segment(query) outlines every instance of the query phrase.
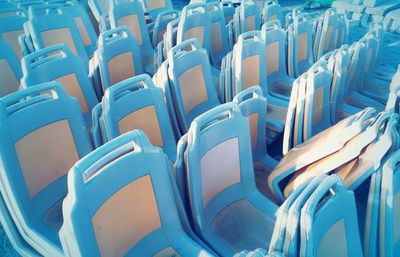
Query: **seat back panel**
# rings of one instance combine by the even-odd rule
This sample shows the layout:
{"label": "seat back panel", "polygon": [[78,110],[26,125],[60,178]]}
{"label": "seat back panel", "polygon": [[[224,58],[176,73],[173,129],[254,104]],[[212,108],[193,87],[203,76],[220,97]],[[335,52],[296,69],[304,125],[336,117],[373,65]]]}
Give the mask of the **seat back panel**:
{"label": "seat back panel", "polygon": [[76,74],[72,73],[65,75],[56,79],[56,81],[60,82],[63,86],[69,95],[77,97],[78,100],[80,104],[81,110],[85,113],[89,111],[89,109],[86,101],[84,96],[83,95],[80,85],[76,76]]}
{"label": "seat back panel", "polygon": [[161,221],[150,175],[146,175],[132,182],[125,186],[113,195],[100,207],[92,218],[92,222],[96,237],[100,250],[102,256],[124,256],[132,246],[139,242],[143,238],[155,230],[161,227]]}
{"label": "seat back panel", "polygon": [[44,47],[48,47],[56,44],[65,43],[70,49],[74,55],[77,55],[77,50],[73,39],[70,30],[67,28],[59,28],[55,29],[52,29],[41,32],[41,36],[43,41]]}
{"label": "seat back panel", "polygon": [[118,26],[120,26],[127,25],[129,28],[133,36],[138,40],[139,46],[141,46],[143,42],[139,20],[138,15],[136,14],[132,14],[123,17],[118,20]]}
{"label": "seat back panel", "polygon": [[135,76],[135,65],[132,60],[132,53],[130,52],[126,52],[118,55],[110,59],[107,64],[108,66],[109,73],[111,85],[113,85],[121,81],[129,78]]}
{"label": "seat back panel", "polygon": [[19,84],[20,84],[18,79],[14,73],[10,65],[7,60],[8,59],[0,59],[0,71],[1,69],[0,83],[1,87],[0,88],[0,96],[3,96],[11,93],[18,90]]}

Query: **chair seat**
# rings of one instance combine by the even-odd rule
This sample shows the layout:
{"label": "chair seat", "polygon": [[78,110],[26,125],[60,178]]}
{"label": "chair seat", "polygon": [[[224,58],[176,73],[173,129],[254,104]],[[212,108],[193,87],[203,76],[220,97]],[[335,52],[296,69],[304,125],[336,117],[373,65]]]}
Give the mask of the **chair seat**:
{"label": "chair seat", "polygon": [[292,88],[292,84],[290,84],[285,81],[278,81],[269,86],[269,90],[272,95],[289,101]]}
{"label": "chair seat", "polygon": [[275,221],[268,217],[255,207],[246,199],[242,199],[233,203],[220,213],[213,222],[212,227],[213,232],[233,250],[237,252],[247,249],[266,248],[272,234]]}
{"label": "chair seat", "polygon": [[285,124],[286,120],[287,109],[286,108],[274,105],[268,104],[267,111],[267,120],[270,120],[275,121],[280,123]]}

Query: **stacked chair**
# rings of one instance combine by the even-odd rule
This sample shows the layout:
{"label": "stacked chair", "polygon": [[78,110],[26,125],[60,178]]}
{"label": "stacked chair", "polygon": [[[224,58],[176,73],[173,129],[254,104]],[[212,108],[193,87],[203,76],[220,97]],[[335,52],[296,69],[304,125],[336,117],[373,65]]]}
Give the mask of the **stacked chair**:
{"label": "stacked chair", "polygon": [[0,79],[0,96],[4,96],[16,91],[17,91],[20,85],[20,81],[22,74],[20,62],[12,47],[7,43],[1,40],[0,41],[0,46],[1,50],[0,55],[0,68],[2,72]]}

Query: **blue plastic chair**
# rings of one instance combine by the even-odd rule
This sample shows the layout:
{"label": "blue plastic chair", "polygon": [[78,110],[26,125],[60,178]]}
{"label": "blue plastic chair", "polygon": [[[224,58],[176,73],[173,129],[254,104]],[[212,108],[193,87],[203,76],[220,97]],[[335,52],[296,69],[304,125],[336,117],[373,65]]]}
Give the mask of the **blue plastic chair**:
{"label": "blue plastic chair", "polygon": [[24,34],[24,29],[23,24],[28,21],[27,12],[21,8],[11,7],[9,8],[0,8],[0,13],[2,16],[0,19],[0,39],[10,44],[18,58],[21,59],[23,55],[21,47],[18,40],[19,36]]}
{"label": "blue plastic chair", "polygon": [[339,47],[338,42],[340,40],[339,35],[339,18],[334,8],[330,8],[325,11],[324,17],[321,30],[320,38],[318,38],[316,44],[318,44],[317,52],[313,52],[317,60],[320,59],[323,55]]}
{"label": "blue plastic chair", "polygon": [[140,48],[141,52],[143,66],[146,73],[153,75],[155,71],[154,70],[154,50],[151,41],[144,14],[143,8],[139,0],[126,1],[118,0],[112,0],[110,7],[110,23],[112,29],[125,25],[128,27],[132,35],[136,38]]}
{"label": "blue plastic chair", "polygon": [[212,80],[211,67],[206,50],[202,49],[197,39],[191,39],[179,44],[171,49],[168,54],[168,61],[169,65],[168,72],[172,90],[173,102],[181,131],[184,135],[189,128],[190,124],[194,118],[220,104],[218,97],[217,92]]}
{"label": "blue plastic chair", "polygon": [[228,32],[225,23],[224,13],[220,6],[220,3],[214,1],[207,4],[208,13],[210,14],[211,18],[211,55],[214,66],[220,67],[222,60],[231,49],[230,49],[228,37]]}
{"label": "blue plastic chair", "polygon": [[[301,239],[300,256],[345,256],[354,257],[363,256],[359,233],[356,208],[353,191],[348,191],[339,176],[333,175],[324,180],[318,187],[307,201],[301,211]],[[325,197],[328,193],[330,196]]]}
{"label": "blue plastic chair", "polygon": [[258,4],[254,1],[250,1],[242,0],[240,6],[236,8],[235,13],[234,20],[235,36],[236,40],[243,33],[255,30],[260,30],[262,21],[261,16],[261,11]]}
{"label": "blue plastic chair", "polygon": [[[306,186],[302,191],[296,198],[290,207],[287,214],[287,218],[285,235],[283,249],[283,253],[288,257],[295,257],[299,256],[300,250],[300,227],[301,213],[302,209],[306,202],[314,192],[324,179],[328,178],[326,175],[322,175],[309,180],[299,186],[300,189]],[[294,192],[288,197],[291,197]]]}
{"label": "blue plastic chair", "polygon": [[29,9],[29,16],[28,29],[34,45],[35,49],[41,49],[55,44],[64,43],[70,48],[73,54],[82,57],[86,63],[88,61],[88,57],[78,29],[71,15],[60,5],[48,4],[49,5],[31,6]]}
{"label": "blue plastic chair", "polygon": [[143,73],[142,61],[139,46],[135,37],[133,37],[128,27],[126,26],[122,26],[105,32],[101,34],[98,42],[99,46],[99,66],[103,91],[121,81]]}
{"label": "blue plastic chair", "polygon": [[145,13],[147,13],[150,17],[152,20],[156,20],[158,17],[158,15],[164,12],[173,10],[173,5],[171,0],[141,0]]}
{"label": "blue plastic chair", "polygon": [[312,26],[311,22],[307,19],[306,14],[302,13],[303,14],[297,14],[294,18],[293,25],[290,26],[288,30],[288,60],[289,74],[295,78],[299,76],[306,71],[312,66],[314,61],[313,58],[312,46],[313,42],[312,37]]}
{"label": "blue plastic chair", "polygon": [[284,245],[287,227],[289,209],[306,187],[308,183],[304,183],[294,190],[294,191],[281,205],[278,210],[277,218],[275,224],[269,247],[269,253],[272,253],[276,251],[283,252]]}
{"label": "blue plastic chair", "polygon": [[89,58],[93,56],[93,54],[96,49],[97,45],[97,41],[98,35],[97,35],[89,16],[83,5],[81,5],[78,1],[74,0],[49,0],[46,4],[57,4],[61,5],[68,14],[72,16],[76,25],[78,29],[81,40],[86,50],[86,52]]}
{"label": "blue plastic chair", "polygon": [[49,82],[54,80],[59,82],[64,88],[69,95],[77,98],[79,102],[81,110],[84,116],[87,127],[91,127],[91,112],[93,108],[98,102],[93,86],[87,76],[86,67],[81,58],[73,55],[70,49],[64,44],[59,44],[41,49],[24,57],[22,61],[23,71],[24,75],[21,81],[21,88],[31,87],[45,82]]}
{"label": "blue plastic chair", "polygon": [[100,23],[102,18],[103,17],[108,15],[109,14],[110,4],[111,1],[107,0],[88,0],[88,4],[92,12],[98,23]]}
{"label": "blue plastic chair", "polygon": [[265,97],[263,97],[262,90],[259,86],[254,86],[244,90],[237,95],[235,97],[233,101],[242,114],[248,118],[251,135],[251,141],[253,157],[253,162],[260,161],[263,165],[271,170],[276,166],[278,162],[269,155],[267,150],[266,137],[266,131],[267,101]]}
{"label": "blue plastic chair", "polygon": [[15,223],[10,213],[2,196],[0,196],[0,223],[7,237],[10,241],[16,252],[22,256],[35,256],[39,257],[40,255],[24,240]]}
{"label": "blue plastic chair", "polygon": [[276,19],[280,21],[282,20],[282,8],[277,1],[273,0],[270,0],[266,1],[264,6],[262,10],[262,16],[263,24],[267,23],[267,22],[272,20],[276,20]]}
{"label": "blue plastic chair", "polygon": [[139,129],[143,130],[149,138],[151,143],[155,146],[162,147],[164,151],[172,161],[175,161],[176,155],[176,142],[167,108],[164,101],[162,90],[155,87],[149,75],[141,75],[123,81],[106,90],[105,96],[103,98],[103,117],[105,129],[108,141],[120,135],[132,130]]}
{"label": "blue plastic chair", "polygon": [[48,82],[12,94],[0,99],[1,112],[1,121],[0,130],[2,135],[1,144],[1,157],[4,168],[0,171],[1,181],[0,185],[5,200],[15,222],[24,239],[36,250],[42,255],[49,256],[64,256],[58,236],[58,231],[62,223],[61,212],[61,203],[67,192],[66,174],[71,166],[82,157],[91,151],[92,147],[77,100],[68,96],[60,84],[56,82]]}
{"label": "blue plastic chair", "polygon": [[107,139],[104,129],[104,124],[102,124],[101,115],[102,117],[102,103],[99,103],[93,108],[92,113],[92,126],[90,129],[90,134],[93,144],[94,148],[97,148],[104,144],[104,143]]}
{"label": "blue plastic chair", "polygon": [[68,177],[68,194],[63,204],[63,212],[64,222],[60,235],[67,256],[167,256],[174,255],[189,256],[194,254],[200,256],[213,256],[186,234],[180,221],[173,188],[173,175],[166,158],[160,148],[153,147],[143,132],[136,130],[117,138],[102,146],[84,158],[70,170]]}
{"label": "blue plastic chair", "polygon": [[261,33],[262,38],[265,43],[267,60],[266,63],[267,69],[266,69],[268,89],[269,93],[273,96],[288,101],[290,96],[294,79],[288,76],[287,68],[286,47],[286,32],[282,29],[281,24],[279,20],[270,20],[262,26]]}
{"label": "blue plastic chair", "polygon": [[0,41],[0,68],[1,72],[0,81],[0,97],[7,95],[18,90],[20,83],[20,78],[22,77],[22,73],[20,63],[18,58],[9,44],[1,40]]}
{"label": "blue plastic chair", "polygon": [[327,68],[327,63],[324,61],[320,61],[313,65],[308,72],[307,76],[306,97],[304,115],[304,141],[308,140],[308,139],[331,126],[330,112],[331,84],[333,75]]}
{"label": "blue plastic chair", "polygon": [[380,198],[379,231],[379,255],[383,256],[392,257],[396,256],[400,250],[399,238],[396,236],[397,232],[395,228],[397,221],[397,216],[399,209],[398,197],[399,185],[399,178],[398,165],[400,158],[400,151],[396,151],[383,166],[382,173],[382,181]]}
{"label": "blue plastic chair", "polygon": [[247,119],[234,109],[233,103],[228,103],[217,107],[196,118],[190,126],[188,147],[186,155],[189,193],[191,208],[194,224],[194,229],[200,237],[216,251],[220,256],[231,256],[235,253],[247,249],[254,249],[268,246],[273,228],[277,210],[277,206],[259,192],[256,187],[251,152],[251,144],[249,127]]}
{"label": "blue plastic chair", "polygon": [[189,4],[183,8],[178,26],[177,39],[177,45],[189,39],[196,38],[200,44],[201,47],[207,50],[208,55],[211,56],[211,43],[212,29],[211,16],[207,9],[208,7],[207,3],[197,3],[193,4]]}
{"label": "blue plastic chair", "polygon": [[232,21],[235,11],[235,8],[231,0],[222,0],[220,4],[221,6],[222,11],[223,9],[225,19],[225,23],[226,25],[231,21]]}
{"label": "blue plastic chair", "polygon": [[166,34],[168,23],[169,23],[174,20],[179,19],[179,12],[175,10],[170,10],[172,11],[164,11],[158,14],[154,27],[152,40],[153,46],[154,47],[156,48],[161,41],[162,43],[165,34]]}
{"label": "blue plastic chair", "polygon": [[359,93],[358,90],[361,86],[360,84],[364,75],[364,71],[368,53],[367,48],[365,42],[362,40],[353,44],[352,44],[348,50],[352,57],[350,63],[348,74],[347,87],[345,101],[350,104],[358,108],[365,108],[370,106],[374,108],[378,111],[384,111],[384,106],[383,104],[365,96]]}

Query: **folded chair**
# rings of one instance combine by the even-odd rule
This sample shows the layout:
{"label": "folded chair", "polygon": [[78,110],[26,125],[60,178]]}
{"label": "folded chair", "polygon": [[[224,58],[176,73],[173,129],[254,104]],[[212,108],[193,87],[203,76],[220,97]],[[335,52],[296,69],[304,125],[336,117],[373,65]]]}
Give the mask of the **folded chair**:
{"label": "folded chair", "polygon": [[20,83],[20,78],[22,77],[22,73],[19,59],[18,58],[9,44],[1,40],[0,41],[0,68],[1,72],[0,81],[0,97],[2,97],[18,90]]}
{"label": "folded chair", "polygon": [[86,52],[85,47],[73,18],[61,5],[48,4],[50,5],[32,6],[29,9],[29,16],[28,29],[34,45],[35,49],[41,49],[55,44],[64,43],[70,48],[73,54],[82,57],[86,63],[88,60],[88,56]]}
{"label": "folded chair", "polygon": [[254,86],[244,90],[237,95],[235,97],[233,101],[242,114],[248,118],[251,135],[251,142],[253,157],[253,162],[261,162],[263,166],[264,166],[271,170],[277,165],[277,161],[270,156],[267,151],[266,137],[266,133],[267,107],[267,101],[265,97],[263,97],[262,89],[258,86]]}
{"label": "folded chair", "polygon": [[179,12],[175,10],[170,10],[172,11],[164,11],[158,14],[155,23],[153,32],[153,36],[152,40],[153,46],[154,47],[156,48],[158,44],[162,41],[167,30],[168,23],[174,20],[179,18]]}
{"label": "folded chair", "polygon": [[228,37],[228,32],[225,23],[223,10],[221,8],[219,2],[212,2],[207,4],[208,13],[210,14],[211,18],[211,28],[212,26],[211,35],[211,55],[214,66],[219,67],[221,66],[221,61],[231,49],[230,49]]}
{"label": "folded chair", "polygon": [[384,165],[382,169],[382,181],[380,197],[379,230],[379,255],[381,256],[394,257],[400,252],[400,244],[398,234],[396,227],[398,225],[399,205],[399,178],[398,165],[400,158],[400,151],[396,151],[388,160]]}
{"label": "folded chair", "polygon": [[1,134],[5,136],[1,140],[1,157],[4,169],[0,171],[1,180],[0,187],[8,208],[16,224],[24,239],[43,256],[63,256],[63,252],[58,235],[58,231],[62,223],[61,208],[61,203],[67,192],[66,174],[73,164],[92,150],[92,147],[77,100],[68,96],[60,84],[56,82],[49,82],[25,89],[5,97],[0,100],[2,122],[0,126]]}
{"label": "folded chair", "polygon": [[175,255],[184,256],[212,256],[209,252],[194,241],[185,233],[179,217],[179,211],[175,201],[177,192],[173,189],[173,175],[163,152],[158,148],[152,146],[143,132],[138,130],[126,134],[111,141],[88,155],[70,170],[68,177],[68,194],[63,204],[63,211],[64,223],[60,233],[60,237],[67,256],[171,256]]}
{"label": "folded chair", "polygon": [[19,36],[24,34],[24,29],[23,24],[28,21],[27,12],[22,8],[10,7],[12,8],[0,8],[0,39],[10,44],[18,58],[21,59],[23,55],[22,54],[22,50],[18,40]]}
{"label": "folded chair", "polygon": [[155,146],[162,147],[164,151],[172,161],[175,161],[176,155],[176,142],[168,112],[161,89],[155,87],[149,75],[141,75],[125,80],[106,90],[103,100],[103,117],[104,125],[108,141],[120,135],[132,130],[139,129],[143,130],[149,138],[150,142]]}
{"label": "folded chair", "polygon": [[363,5],[364,0],[337,0],[332,3],[332,7],[336,9],[338,13],[344,14],[348,16],[349,20],[351,20],[352,24],[359,25],[362,18],[363,18],[366,7],[367,6]]}
{"label": "folded chair", "polygon": [[273,171],[268,179],[269,186],[277,199],[282,202],[285,200],[282,188],[286,186],[286,184],[282,183],[298,170],[299,170],[343,148],[346,143],[354,137],[362,132],[370,124],[370,119],[374,117],[376,111],[372,108],[368,108],[343,120],[308,140],[307,142],[294,147],[292,150],[288,152]]}
{"label": "folded chair", "polygon": [[400,9],[397,9],[390,12],[384,17],[383,26],[385,30],[391,32],[395,32],[400,33]]}
{"label": "folded chair", "polygon": [[125,25],[128,27],[132,35],[136,38],[140,48],[143,66],[146,73],[153,75],[154,73],[154,50],[150,38],[142,6],[139,0],[126,1],[118,0],[112,0],[110,6],[110,24],[112,29]]}
{"label": "folded chair", "polygon": [[183,8],[178,26],[177,37],[176,43],[179,44],[189,39],[196,38],[200,44],[201,47],[207,50],[209,57],[211,53],[211,41],[212,29],[211,16],[207,9],[207,3],[195,3],[186,6]]}
{"label": "folded chair", "polygon": [[136,39],[131,33],[127,26],[122,26],[105,32],[101,34],[98,42],[99,46],[99,67],[101,78],[102,87],[104,91],[113,85],[121,81],[143,73],[143,69],[140,49]]}
{"label": "folded chair", "polygon": [[[388,113],[380,113],[368,128],[348,141],[343,148],[331,154],[326,156],[306,167],[297,171],[287,185],[285,189],[285,196],[287,197],[296,186],[308,180],[310,177],[317,176],[328,173],[342,166],[356,158],[373,142],[378,138],[380,134],[384,132],[384,129],[390,122],[392,114]],[[350,178],[347,180],[352,184]],[[341,174],[346,177],[345,173]],[[380,149],[382,152],[384,149]]]}
{"label": "folded chair", "polygon": [[235,32],[235,39],[237,40],[239,36],[243,33],[251,31],[258,30],[261,28],[261,11],[258,5],[255,1],[250,1],[242,0],[240,6],[236,8],[234,17],[233,18],[233,24]]}
{"label": "folded chair", "polygon": [[84,7],[76,0],[51,0],[46,2],[48,4],[57,4],[61,5],[68,14],[72,16],[77,27],[80,35],[81,40],[83,43],[87,54],[90,58],[93,54],[96,49],[97,45],[97,39],[98,37],[88,14]]}
{"label": "folded chair", "polygon": [[281,24],[279,20],[270,20],[262,26],[261,33],[262,38],[265,43],[266,49],[266,55],[267,59],[266,62],[267,70],[266,68],[268,90],[271,95],[278,98],[288,101],[290,97],[291,92],[294,79],[288,76],[287,70],[286,53],[286,32],[282,29]]}
{"label": "folded chair", "polygon": [[0,196],[0,223],[5,234],[16,252],[22,256],[35,256],[40,257],[39,253],[30,246],[24,239],[18,229],[10,213],[2,196]]}
{"label": "folded chair", "polygon": [[[300,189],[306,186],[301,192],[294,200],[289,209],[287,215],[286,229],[285,233],[283,249],[284,254],[289,257],[294,257],[299,256],[300,252],[300,247],[301,243],[300,240],[301,234],[300,227],[301,213],[302,209],[310,197],[321,183],[329,176],[324,175],[322,176],[318,176],[303,183],[299,187]],[[290,196],[290,199],[292,196],[293,192]]]}
{"label": "folded chair", "polygon": [[369,28],[371,23],[372,24],[378,24],[383,22],[385,17],[386,16],[392,11],[396,10],[400,8],[400,4],[398,1],[394,0],[364,0],[364,5],[367,6],[367,7],[361,20],[361,25],[367,28]]}
{"label": "folded chair", "polygon": [[331,126],[330,111],[330,99],[332,78],[333,74],[328,70],[326,61],[320,61],[313,65],[307,73],[307,78],[306,95],[304,111],[304,131],[303,138],[305,142],[308,139]]}
{"label": "folded chair", "polygon": [[143,8],[146,14],[148,14],[151,20],[156,20],[159,14],[168,11],[172,11],[173,9],[173,5],[171,0],[141,0],[141,2],[143,6]]}
{"label": "folded chair", "polygon": [[104,130],[105,130],[104,125],[102,121],[102,103],[99,103],[93,108],[92,113],[92,126],[90,129],[90,134],[93,144],[94,148],[97,148],[104,144],[104,143],[107,139],[107,137]]}
{"label": "folded chair", "polygon": [[[256,187],[251,154],[251,144],[248,120],[235,110],[232,102],[217,107],[195,119],[190,127],[188,147],[186,155],[190,203],[194,224],[194,228],[198,235],[221,256],[231,256],[235,253],[248,249],[265,248],[269,243],[273,228],[277,210],[277,206],[259,192]],[[225,162],[219,162],[222,158]]]}
{"label": "folded chair", "polygon": [[282,19],[282,8],[277,1],[273,0],[269,0],[265,2],[265,4],[262,9],[262,14],[263,24],[264,24],[269,21],[273,20],[277,20],[281,21]]}
{"label": "folded chair", "polygon": [[293,25],[289,26],[288,33],[288,60],[289,74],[292,74],[293,77],[297,77],[306,71],[311,67],[313,63],[312,40],[312,24],[308,19],[305,14],[299,14],[294,17]]}
{"label": "folded chair", "polygon": [[206,50],[201,48],[200,43],[195,39],[191,39],[179,44],[171,49],[168,54],[168,75],[171,83],[172,99],[180,129],[183,134],[189,129],[190,125],[194,118],[220,104],[216,88],[213,83],[210,64]]}
{"label": "folded chair", "polygon": [[324,180],[313,193],[307,201],[301,211],[301,238],[300,257],[311,256],[322,256],[326,257],[333,256],[345,256],[354,257],[363,255],[359,233],[354,195],[353,192],[347,190],[340,177],[333,175]]}
{"label": "folded chair", "polygon": [[24,76],[21,80],[21,88],[31,87],[45,82],[49,82],[54,80],[59,82],[70,96],[76,97],[79,102],[81,110],[84,116],[86,124],[89,128],[91,125],[91,111],[98,102],[93,86],[88,78],[85,65],[81,58],[73,55],[70,49],[64,44],[57,44],[37,51],[24,57],[22,63]]}
{"label": "folded chair", "polygon": [[294,119],[294,123],[293,138],[292,146],[295,146],[304,142],[304,130],[305,124],[304,122],[306,98],[307,81],[307,77],[308,73],[304,73],[299,77],[300,79],[298,83],[299,84],[298,89],[298,93]]}
{"label": "folded chair", "polygon": [[375,141],[370,144],[357,158],[346,164],[341,166],[335,170],[335,173],[341,176],[348,189],[354,190],[360,186],[365,181],[376,171],[383,165],[384,158],[391,152],[398,148],[398,140],[399,136],[398,129],[399,118],[398,114],[392,114],[389,121],[387,123],[385,129],[380,132]]}

